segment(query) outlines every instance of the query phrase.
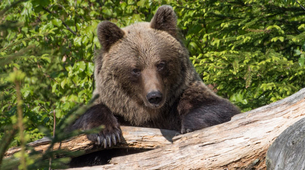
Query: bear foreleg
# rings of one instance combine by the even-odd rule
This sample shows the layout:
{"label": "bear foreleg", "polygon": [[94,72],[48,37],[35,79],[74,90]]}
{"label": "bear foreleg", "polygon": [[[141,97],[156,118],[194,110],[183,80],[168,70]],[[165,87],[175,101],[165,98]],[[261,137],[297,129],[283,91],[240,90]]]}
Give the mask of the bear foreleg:
{"label": "bear foreleg", "polygon": [[189,88],[185,90],[179,102],[177,109],[179,114],[181,118],[181,133],[185,133],[196,130],[211,126],[230,121],[232,116],[236,114],[240,113],[240,110],[226,99],[224,99],[218,96],[207,87],[201,82],[194,82]]}
{"label": "bear foreleg", "polygon": [[119,142],[121,142],[122,134],[119,123],[118,122],[116,118],[113,114],[108,107],[103,104],[97,104],[88,109],[80,118],[76,120],[76,121],[69,129],[69,131],[79,129],[83,130],[87,130],[99,127],[102,125],[103,126],[101,131],[97,134],[89,134],[87,135],[88,139],[95,142],[100,145],[104,146],[104,148],[109,147],[111,147],[111,145],[115,145]]}

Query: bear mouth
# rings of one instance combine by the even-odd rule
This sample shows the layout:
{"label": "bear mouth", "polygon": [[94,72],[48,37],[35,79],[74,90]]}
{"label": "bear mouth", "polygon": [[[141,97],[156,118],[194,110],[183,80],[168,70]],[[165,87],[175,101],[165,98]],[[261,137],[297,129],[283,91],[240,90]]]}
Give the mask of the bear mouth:
{"label": "bear mouth", "polygon": [[148,102],[145,102],[145,106],[151,109],[160,109],[162,106],[163,108],[164,102],[160,102],[159,104],[152,104]]}
{"label": "bear mouth", "polygon": [[163,97],[162,100],[158,103],[152,103],[146,99],[145,99],[143,103],[144,103],[145,106],[151,109],[157,110],[158,109],[162,108],[163,107],[165,103],[165,99]]}

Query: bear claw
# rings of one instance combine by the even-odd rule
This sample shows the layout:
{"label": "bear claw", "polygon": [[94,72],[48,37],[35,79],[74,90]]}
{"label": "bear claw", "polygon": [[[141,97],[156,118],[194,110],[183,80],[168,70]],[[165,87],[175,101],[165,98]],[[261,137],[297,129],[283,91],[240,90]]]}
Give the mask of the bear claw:
{"label": "bear claw", "polygon": [[182,128],[181,130],[181,134],[183,134],[188,133],[194,131],[192,129],[186,128],[188,129]]}
{"label": "bear claw", "polygon": [[113,146],[121,142],[121,138],[122,134],[121,135],[121,130],[117,129],[116,128],[115,132],[109,133],[109,132],[105,134],[103,131],[98,134],[90,135],[88,135],[88,139],[92,141],[95,141],[95,144],[103,146],[105,148]]}

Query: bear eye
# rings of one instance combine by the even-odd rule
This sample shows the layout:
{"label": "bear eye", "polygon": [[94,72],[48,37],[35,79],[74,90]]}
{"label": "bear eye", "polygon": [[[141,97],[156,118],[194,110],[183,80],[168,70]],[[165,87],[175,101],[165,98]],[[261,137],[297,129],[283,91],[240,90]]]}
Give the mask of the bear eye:
{"label": "bear eye", "polygon": [[163,70],[165,66],[165,62],[161,62],[157,64],[157,68],[159,71]]}
{"label": "bear eye", "polygon": [[132,69],[132,73],[131,71],[132,75],[136,76],[140,76],[141,72],[141,71],[142,70],[138,69],[134,68],[136,69]]}

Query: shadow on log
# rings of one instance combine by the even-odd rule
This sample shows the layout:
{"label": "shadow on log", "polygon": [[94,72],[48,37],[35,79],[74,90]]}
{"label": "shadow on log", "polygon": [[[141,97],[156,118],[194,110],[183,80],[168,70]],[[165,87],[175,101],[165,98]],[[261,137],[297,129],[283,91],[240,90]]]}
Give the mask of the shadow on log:
{"label": "shadow on log", "polygon": [[[305,88],[291,96],[279,101],[257,109],[234,116],[231,121],[218,125],[182,135],[176,136],[176,132],[163,130],[162,134],[159,129],[128,127],[122,127],[123,135],[127,143],[117,146],[121,148],[131,148],[152,149],[152,150],[140,153],[129,155],[113,157],[108,164],[100,166],[90,167],[92,169],[99,169],[103,168],[112,169],[203,169],[253,169],[266,169],[265,160],[267,150],[276,138],[287,128],[305,116]],[[84,149],[87,153],[92,152],[93,144],[87,140],[85,136],[81,136],[83,141],[79,143],[75,142],[70,142],[66,148],[72,151],[79,149]],[[6,156],[10,156],[13,151],[9,150]],[[165,131],[169,133],[167,137],[162,137],[166,135]],[[88,167],[84,167],[79,169],[88,169]],[[96,150],[102,150],[101,147]]]}

